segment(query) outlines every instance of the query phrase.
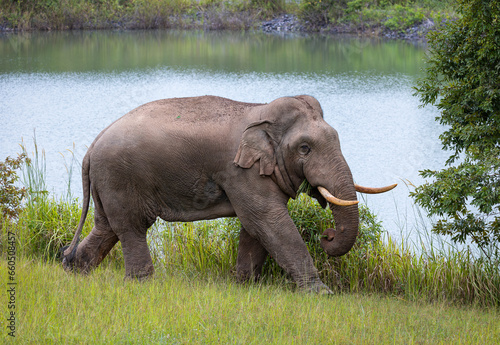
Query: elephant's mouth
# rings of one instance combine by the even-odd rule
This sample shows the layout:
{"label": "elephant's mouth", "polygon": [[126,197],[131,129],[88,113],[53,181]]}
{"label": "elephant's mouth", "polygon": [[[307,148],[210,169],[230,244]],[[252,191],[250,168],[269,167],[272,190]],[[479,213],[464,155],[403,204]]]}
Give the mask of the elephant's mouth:
{"label": "elephant's mouth", "polygon": [[317,189],[326,200],[331,203],[340,206],[348,206],[355,205],[359,203],[359,201],[355,200],[349,201],[340,199],[332,195],[326,188],[319,186],[318,185]]}
{"label": "elephant's mouth", "polygon": [[[358,206],[357,208],[358,200],[344,200],[335,196],[322,186],[318,186],[316,189],[324,200],[328,201],[334,216],[336,226],[335,229],[329,228],[324,231],[321,238],[321,246],[329,256],[341,256],[348,252],[354,244],[358,233],[359,219]],[[396,187],[396,184],[379,188],[366,187],[354,184],[354,188],[357,192],[373,194],[386,192]],[[343,193],[343,195],[347,195],[351,198],[355,199],[352,188],[350,193]]]}

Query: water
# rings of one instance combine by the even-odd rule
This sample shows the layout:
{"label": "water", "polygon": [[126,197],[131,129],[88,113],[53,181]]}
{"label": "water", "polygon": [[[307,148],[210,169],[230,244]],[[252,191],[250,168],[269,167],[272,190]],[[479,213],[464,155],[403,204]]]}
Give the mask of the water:
{"label": "water", "polygon": [[[114,120],[140,104],[157,99],[211,94],[249,102],[269,102],[281,96],[307,94],[315,96],[322,105],[327,122],[338,130],[343,152],[358,184],[376,186],[400,183],[396,189],[386,194],[362,197],[394,237],[406,236],[419,220],[414,218],[407,180],[416,185],[424,182],[418,175],[419,169],[440,169],[447,156],[442,150],[438,138],[443,129],[434,121],[437,111],[434,107],[421,108],[412,88],[423,67],[425,47],[414,43],[343,37],[297,36],[283,37],[263,34],[171,31],[67,32],[0,35],[0,160],[20,152],[19,143],[23,140],[32,149],[34,132],[38,146],[45,150],[47,161],[47,184],[50,191],[59,194],[66,193],[69,168],[73,154],[78,165],[87,148],[99,132]],[[81,195],[79,166],[75,166],[71,189],[75,196]]]}

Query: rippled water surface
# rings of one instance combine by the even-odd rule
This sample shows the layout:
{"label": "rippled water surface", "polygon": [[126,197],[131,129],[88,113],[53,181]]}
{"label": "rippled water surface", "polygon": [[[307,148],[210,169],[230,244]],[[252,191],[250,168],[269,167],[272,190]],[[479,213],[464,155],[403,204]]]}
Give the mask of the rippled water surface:
{"label": "rippled water surface", "polygon": [[358,184],[378,186],[399,182],[398,188],[387,194],[363,197],[393,236],[398,237],[411,229],[415,224],[409,190],[403,182],[422,183],[417,171],[426,168],[440,168],[446,157],[438,141],[442,129],[434,120],[438,110],[431,107],[421,108],[412,88],[423,66],[424,47],[413,43],[341,37],[298,36],[286,37],[258,34],[167,31],[133,31],[129,32],[74,32],[0,35],[0,159],[17,155],[22,138],[32,149],[34,132],[39,149],[44,148],[47,159],[47,185],[51,191],[61,194],[67,190],[68,170],[73,152],[76,158],[72,189],[75,196],[81,195],[79,164],[87,148],[99,132],[114,120],[140,104],[157,99],[211,94],[249,102],[269,102],[281,96],[307,94],[315,96],[322,105],[327,122],[339,131],[343,153]]}

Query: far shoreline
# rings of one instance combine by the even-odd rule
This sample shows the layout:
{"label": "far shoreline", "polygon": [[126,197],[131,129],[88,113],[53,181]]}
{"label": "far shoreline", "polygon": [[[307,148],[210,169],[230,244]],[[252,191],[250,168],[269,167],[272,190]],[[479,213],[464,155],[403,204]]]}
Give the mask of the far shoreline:
{"label": "far shoreline", "polygon": [[259,19],[255,13],[246,11],[238,12],[228,12],[215,18],[208,11],[191,14],[180,14],[157,18],[152,22],[147,22],[124,17],[119,20],[102,20],[97,19],[85,21],[78,20],[58,23],[33,20],[34,24],[16,27],[12,27],[0,21],[0,34],[28,32],[71,31],[116,30],[159,30],[163,29],[180,30],[261,32],[269,34],[285,35],[287,34],[320,35],[328,36],[345,35],[414,41],[426,41],[426,35],[438,27],[431,18],[425,18],[421,22],[404,29],[392,30],[380,23],[374,24],[358,24],[349,22],[341,24],[312,25],[308,22],[300,19],[297,15],[290,13],[284,13],[278,14],[269,19]]}

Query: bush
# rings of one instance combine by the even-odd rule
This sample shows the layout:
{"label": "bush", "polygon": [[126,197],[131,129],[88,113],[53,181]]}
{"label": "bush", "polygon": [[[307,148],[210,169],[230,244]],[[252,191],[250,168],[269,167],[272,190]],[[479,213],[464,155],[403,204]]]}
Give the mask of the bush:
{"label": "bush", "polygon": [[389,29],[395,31],[403,31],[413,26],[422,22],[425,17],[425,15],[422,9],[409,7],[410,6],[395,5],[394,7],[390,8],[388,14],[389,18],[383,22],[383,25]]}
{"label": "bush", "polygon": [[[177,270],[185,274],[222,276],[234,273],[238,249],[239,235],[241,224],[237,218],[225,218],[214,221],[189,223],[177,223],[169,224],[162,221],[156,224],[150,232],[150,246],[155,264],[168,270]],[[334,227],[333,215],[329,209],[323,209],[315,199],[309,197],[305,194],[301,194],[297,199],[289,201],[288,205],[289,213],[306,244],[316,266],[320,271],[321,278],[328,284],[332,282],[331,275],[336,277],[340,274],[331,268],[338,258],[330,258],[320,246],[320,236],[327,227]],[[360,206],[360,231],[355,245],[345,260],[364,257],[371,248],[378,246],[381,242],[382,226],[365,206]],[[262,280],[269,282],[277,281],[288,282],[288,275],[276,262],[272,257],[268,257],[264,265],[262,273]]]}
{"label": "bush", "polygon": [[0,162],[0,219],[8,218],[13,219],[17,218],[22,209],[21,202],[26,194],[26,188],[16,186],[16,182],[20,179],[16,171],[21,168],[24,163],[29,163],[29,159],[26,158],[26,154],[23,153],[14,159],[7,157],[4,162]]}
{"label": "bush", "polygon": [[250,7],[257,9],[268,15],[275,15],[275,14],[283,12],[285,9],[286,1],[284,0],[250,0]]}
{"label": "bush", "polygon": [[300,3],[299,10],[299,16],[309,27],[320,28],[334,22],[343,15],[346,5],[346,0],[305,0]]}

